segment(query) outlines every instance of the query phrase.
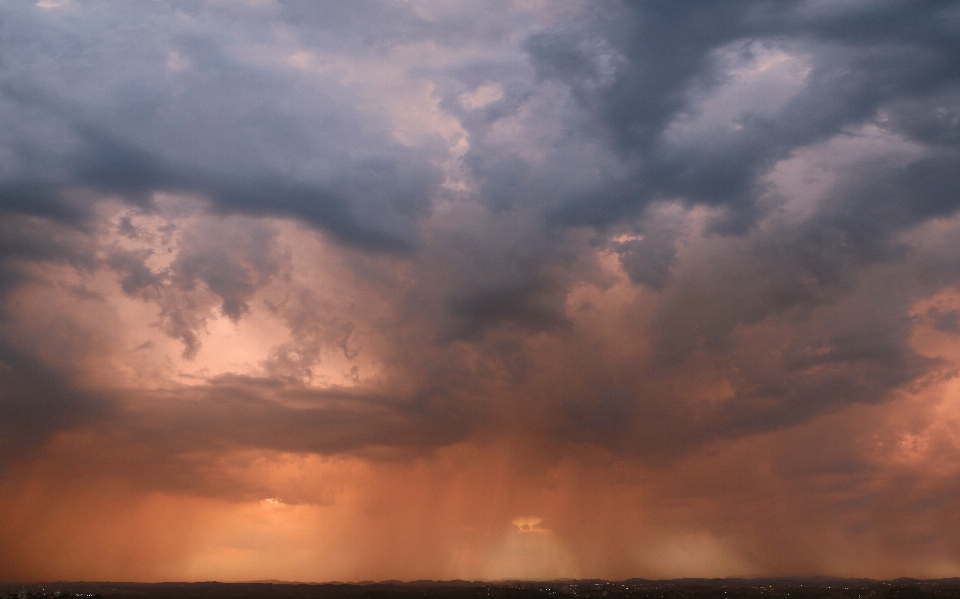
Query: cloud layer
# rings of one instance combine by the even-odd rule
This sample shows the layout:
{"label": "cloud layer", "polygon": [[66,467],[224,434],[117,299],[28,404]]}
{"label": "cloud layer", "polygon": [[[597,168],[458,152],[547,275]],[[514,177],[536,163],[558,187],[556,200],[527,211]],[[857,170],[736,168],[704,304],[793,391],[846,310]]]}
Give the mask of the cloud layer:
{"label": "cloud layer", "polygon": [[952,576],[960,574],[960,402],[960,55],[960,5],[955,2],[721,2],[705,4],[494,1],[480,5],[419,1],[118,4],[46,0],[0,8],[0,388],[0,537],[0,579],[330,579],[690,576],[802,574]]}

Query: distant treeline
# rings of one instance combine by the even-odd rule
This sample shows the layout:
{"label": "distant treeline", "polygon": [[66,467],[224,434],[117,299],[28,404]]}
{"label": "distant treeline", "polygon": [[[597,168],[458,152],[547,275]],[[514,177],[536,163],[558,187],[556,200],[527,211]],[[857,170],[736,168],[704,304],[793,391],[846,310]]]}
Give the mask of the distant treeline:
{"label": "distant treeline", "polygon": [[548,599],[571,599],[575,597],[617,599],[730,599],[742,597],[834,599],[960,598],[960,579],[926,580],[900,579],[891,581],[826,579],[690,579],[663,581],[636,579],[616,582],[591,580],[538,582],[526,581],[483,582],[455,581],[431,581],[367,583],[332,583],[316,584],[272,582],[225,583],[211,582],[187,583],[37,583],[18,585],[0,585],[0,598],[5,599],[266,599]]}

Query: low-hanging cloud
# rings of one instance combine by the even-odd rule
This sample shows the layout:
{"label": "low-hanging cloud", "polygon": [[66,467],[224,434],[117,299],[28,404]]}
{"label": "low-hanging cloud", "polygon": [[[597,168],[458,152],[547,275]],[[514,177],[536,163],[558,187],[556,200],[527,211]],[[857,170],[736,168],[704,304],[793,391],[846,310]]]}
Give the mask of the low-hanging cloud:
{"label": "low-hanging cloud", "polygon": [[[133,520],[219,513],[223,524],[198,527],[179,549],[158,528],[135,564],[63,551],[60,571],[36,550],[0,553],[0,575],[14,577],[197,578],[330,578],[792,574],[955,575],[960,445],[955,427],[960,299],[960,7],[955,3],[724,2],[705,4],[496,2],[486,6],[386,1],[322,5],[294,2],[109,4],[77,1],[9,5],[0,13],[0,428],[0,514],[0,531],[18,539],[62,525],[80,537],[103,523],[93,507],[98,488],[115,493],[115,507]],[[261,543],[224,532],[241,520],[276,550],[267,560]],[[112,557],[127,552],[123,530],[110,528]],[[287,558],[304,546],[326,569]],[[405,537],[429,559],[410,562]],[[313,540],[289,530],[331,530]],[[69,493],[85,503],[70,516]]]}

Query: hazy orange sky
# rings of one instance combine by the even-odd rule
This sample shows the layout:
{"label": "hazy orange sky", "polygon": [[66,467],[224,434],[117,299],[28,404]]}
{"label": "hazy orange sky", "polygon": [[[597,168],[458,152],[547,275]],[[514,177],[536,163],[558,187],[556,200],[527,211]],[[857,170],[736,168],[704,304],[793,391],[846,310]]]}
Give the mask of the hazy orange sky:
{"label": "hazy orange sky", "polygon": [[960,577],[960,3],[899,1],[553,2],[535,0],[292,2],[270,0],[144,3],[43,0],[3,3],[0,12],[0,580],[257,580],[516,579],[827,575],[885,577]]}

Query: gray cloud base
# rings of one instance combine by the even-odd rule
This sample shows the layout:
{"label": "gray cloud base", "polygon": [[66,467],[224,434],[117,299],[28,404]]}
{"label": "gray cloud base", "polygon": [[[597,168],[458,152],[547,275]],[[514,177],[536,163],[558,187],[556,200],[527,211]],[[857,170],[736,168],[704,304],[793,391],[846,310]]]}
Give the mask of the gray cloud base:
{"label": "gray cloud base", "polygon": [[[196,355],[202,322],[184,297],[199,286],[214,294],[223,316],[244,319],[254,294],[282,275],[285,262],[274,231],[243,221],[220,237],[212,230],[187,240],[165,271],[148,266],[149,254],[117,249],[96,259],[97,205],[119,199],[135,214],[162,214],[155,194],[199,196],[210,214],[291,218],[336,241],[344,251],[407,267],[413,286],[358,268],[370,294],[398,299],[381,352],[397,379],[337,400],[337,407],[294,411],[280,406],[287,395],[301,393],[288,377],[294,362],[275,361],[275,378],[212,379],[189,405],[163,404],[149,426],[124,412],[125,400],[74,385],[70,373],[25,352],[14,327],[3,328],[0,349],[4,434],[27,429],[40,440],[58,430],[109,422],[118,430],[156,429],[139,437],[172,450],[233,444],[330,454],[380,446],[421,452],[476,435],[513,434],[517,426],[552,443],[588,443],[657,460],[724,440],[794,425],[854,403],[876,404],[945,366],[910,347],[911,303],[957,283],[957,245],[949,235],[932,250],[903,237],[931,219],[952,217],[960,201],[960,10],[955,2],[829,5],[805,2],[600,3],[543,28],[500,14],[474,19],[454,10],[429,20],[404,3],[281,3],[262,9],[197,4],[73,5],[58,11],[23,5],[4,6],[0,85],[0,288],[6,298],[37,276],[30,265],[66,265],[79,271],[117,272],[123,293],[157,304],[164,332],[182,342],[185,356]],[[465,59],[455,66],[401,65],[404,78],[431,81],[441,112],[458,120],[470,143],[461,165],[474,188],[456,192],[443,185],[451,150],[435,139],[408,145],[395,140],[383,99],[330,75],[307,77],[237,50],[259,46],[280,56],[286,47],[367,59],[421,41]],[[907,161],[869,154],[841,169],[807,219],[778,218],[783,203],[770,188],[776,165],[863,127],[875,127],[918,151]],[[679,144],[671,128],[707,113],[702,101],[730,81],[729,60],[746,64],[777,48],[808,65],[799,90],[772,110],[739,110],[734,123]],[[651,349],[639,359],[623,359],[624,346],[602,341],[569,315],[567,297],[578,282],[609,286],[596,273],[595,252],[613,251],[631,282],[654,300],[620,316]],[[733,393],[716,405],[691,400],[680,380],[707,371],[728,376]],[[692,231],[685,216],[665,215],[663,205],[709,212],[706,233]],[[478,108],[465,105],[461,95],[489,84],[500,85],[501,96]],[[956,331],[955,314],[928,313],[938,331]],[[324,328],[347,348],[352,320]],[[444,201],[456,205],[442,226],[435,207]],[[464,352],[480,355],[489,368],[469,366]],[[413,391],[393,394],[387,384],[398,380]],[[504,138],[507,123],[520,134]]]}

